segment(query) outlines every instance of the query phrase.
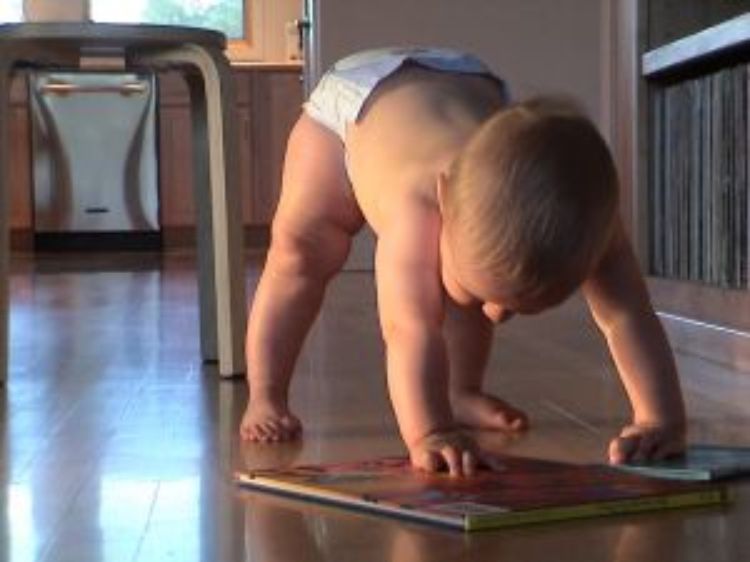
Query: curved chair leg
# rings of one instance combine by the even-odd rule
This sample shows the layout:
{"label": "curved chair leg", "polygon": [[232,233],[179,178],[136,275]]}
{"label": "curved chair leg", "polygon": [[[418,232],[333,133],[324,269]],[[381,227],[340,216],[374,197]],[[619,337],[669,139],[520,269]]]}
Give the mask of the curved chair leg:
{"label": "curved chair leg", "polygon": [[230,68],[222,52],[193,45],[185,45],[179,48],[138,54],[135,62],[148,66],[164,67],[177,66],[191,66],[199,72],[200,79],[188,76],[190,88],[193,124],[195,197],[198,217],[199,282],[201,314],[201,342],[203,358],[207,360],[218,360],[220,373],[223,377],[244,373],[244,340],[246,312],[240,189],[238,182],[235,144],[236,138],[232,115],[233,103]]}

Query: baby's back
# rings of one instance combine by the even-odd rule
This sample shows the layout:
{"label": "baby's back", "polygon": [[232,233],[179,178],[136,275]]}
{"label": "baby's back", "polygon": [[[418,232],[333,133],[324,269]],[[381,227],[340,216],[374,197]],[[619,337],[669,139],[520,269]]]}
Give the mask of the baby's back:
{"label": "baby's back", "polygon": [[413,64],[407,65],[380,83],[367,102],[356,124],[350,126],[346,135],[346,144],[349,173],[357,199],[366,218],[377,233],[392,204],[398,204],[403,196],[417,196],[435,200],[435,180],[439,172],[446,169],[478,126],[503,105],[503,94],[498,83],[490,77],[473,74],[458,74],[432,70]]}

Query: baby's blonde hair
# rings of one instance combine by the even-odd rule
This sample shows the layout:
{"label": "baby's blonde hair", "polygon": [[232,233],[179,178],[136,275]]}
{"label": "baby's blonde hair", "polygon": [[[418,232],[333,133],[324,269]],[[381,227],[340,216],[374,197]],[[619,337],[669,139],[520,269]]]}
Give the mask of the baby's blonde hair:
{"label": "baby's blonde hair", "polygon": [[447,177],[443,197],[444,228],[459,270],[500,279],[517,300],[542,299],[554,304],[564,299],[582,282],[600,257],[611,235],[617,210],[618,188],[616,171],[608,148],[594,125],[573,102],[564,98],[537,98],[503,109],[481,126],[453,164]]}

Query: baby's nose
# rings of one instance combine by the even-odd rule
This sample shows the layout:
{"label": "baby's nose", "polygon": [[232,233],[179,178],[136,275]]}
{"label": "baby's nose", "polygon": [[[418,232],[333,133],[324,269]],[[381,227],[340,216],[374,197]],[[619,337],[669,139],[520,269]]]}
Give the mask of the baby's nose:
{"label": "baby's nose", "polygon": [[490,321],[495,324],[503,323],[512,317],[514,313],[501,305],[496,303],[486,302],[482,307],[483,312]]}

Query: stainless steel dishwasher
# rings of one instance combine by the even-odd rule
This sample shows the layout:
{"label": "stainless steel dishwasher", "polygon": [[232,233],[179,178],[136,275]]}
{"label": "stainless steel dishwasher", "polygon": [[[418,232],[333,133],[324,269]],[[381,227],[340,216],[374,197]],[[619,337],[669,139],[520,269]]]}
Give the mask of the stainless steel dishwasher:
{"label": "stainless steel dishwasher", "polygon": [[153,76],[110,72],[38,72],[31,76],[33,166],[35,239],[37,248],[58,247],[151,247],[159,244],[157,147],[156,142],[155,81]]}

